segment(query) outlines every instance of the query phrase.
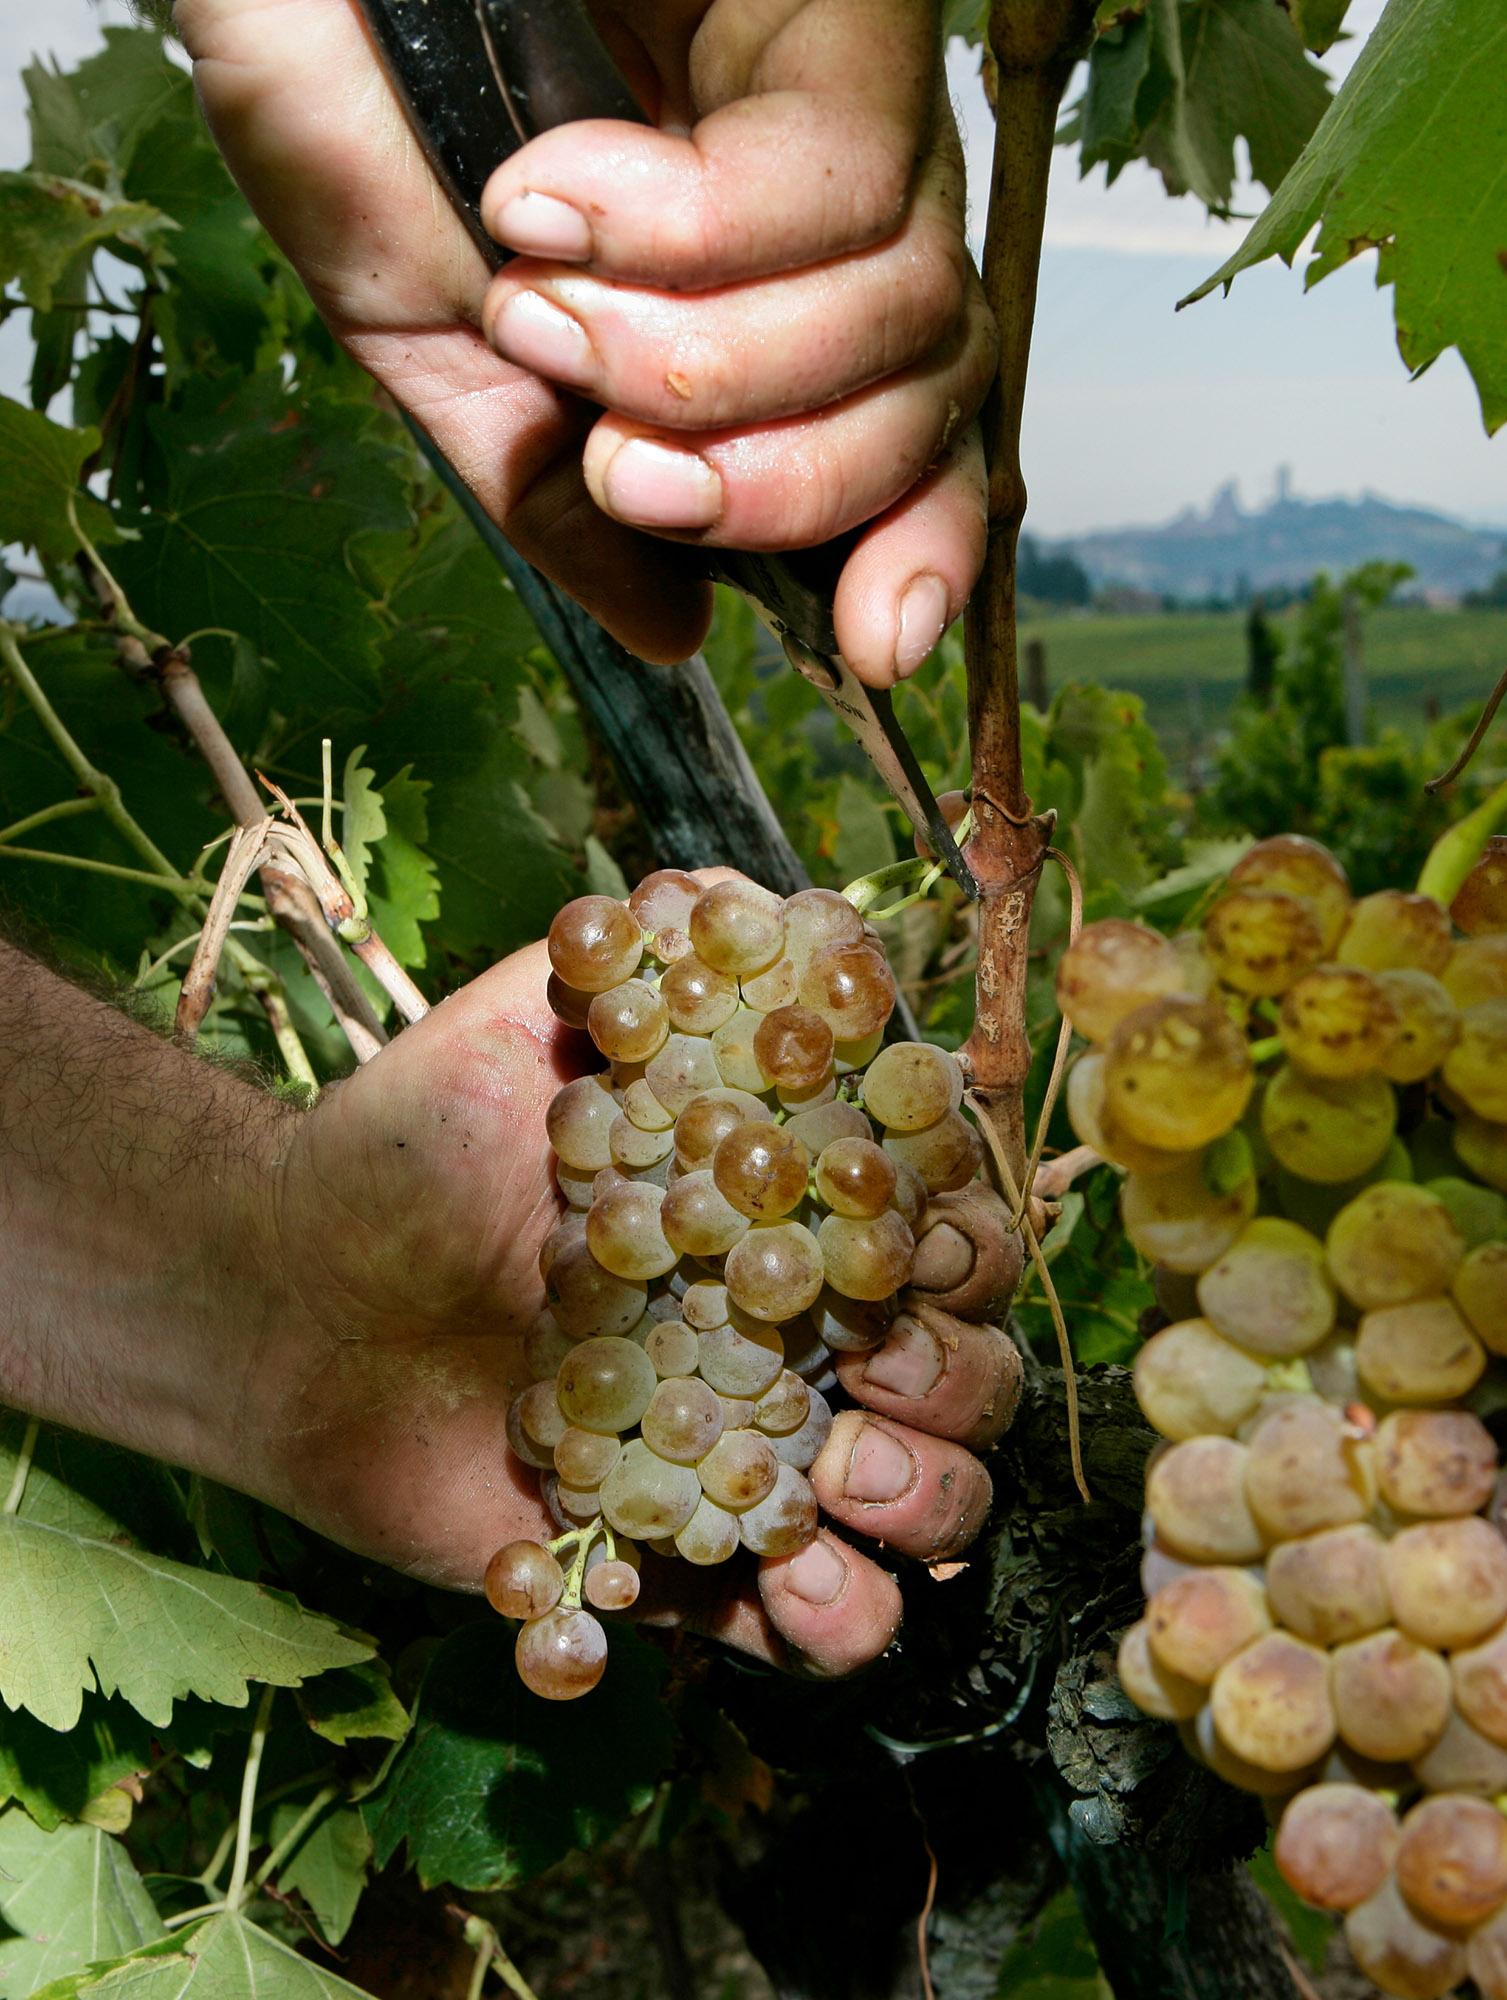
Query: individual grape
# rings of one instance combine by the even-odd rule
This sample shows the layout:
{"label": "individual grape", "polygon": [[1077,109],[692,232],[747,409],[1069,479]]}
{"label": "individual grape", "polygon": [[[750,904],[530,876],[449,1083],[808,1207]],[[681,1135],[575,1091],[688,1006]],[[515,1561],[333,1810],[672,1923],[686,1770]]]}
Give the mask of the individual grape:
{"label": "individual grape", "polygon": [[1366,1188],[1340,1211],[1329,1227],[1325,1245],[1328,1267],[1350,1302],[1365,1310],[1408,1303],[1446,1292],[1464,1253],[1465,1244],[1445,1204],[1424,1188],[1408,1182],[1383,1181]]}
{"label": "individual grape", "polygon": [[487,1566],[482,1585],[489,1605],[502,1616],[523,1620],[541,1617],[558,1603],[564,1587],[564,1573],[555,1556],[539,1543],[519,1539],[495,1551]]}
{"label": "individual grape", "polygon": [[1327,1653],[1287,1633],[1278,1630],[1255,1640],[1223,1665],[1213,1679],[1210,1703],[1216,1731],[1237,1756],[1268,1771],[1287,1773],[1303,1770],[1325,1754],[1336,1737],[1336,1725],[1329,1689],[1330,1667]]}
{"label": "individual grape", "polygon": [[552,1313],[546,1308],[539,1313],[529,1327],[524,1344],[524,1361],[532,1380],[551,1380],[574,1343],[559,1327]]}
{"label": "individual grape", "polygon": [[1392,1085],[1377,1073],[1343,1081],[1315,1078],[1288,1062],[1270,1080],[1261,1105],[1261,1129],[1269,1149],[1282,1166],[1305,1179],[1330,1185],[1357,1179],[1383,1158],[1395,1132],[1397,1109]]}
{"label": "individual grape", "polygon": [[515,1646],[515,1665],[520,1677],[531,1692],[551,1700],[571,1700],[587,1693],[600,1681],[607,1661],[606,1635],[597,1618],[578,1608],[558,1607],[520,1627]]}
{"label": "individual grape", "polygon": [[1244,994],[1263,997],[1279,997],[1324,956],[1323,932],[1311,908],[1293,895],[1273,889],[1237,888],[1227,893],[1209,910],[1204,923],[1204,947],[1220,980]]}
{"label": "individual grape", "polygon": [[[597,1174],[605,1169],[591,1169],[578,1172],[556,1158],[554,1165],[556,1185],[570,1208],[583,1214],[589,1208],[594,1197],[594,1182]],[[617,1120],[613,1119],[609,1132],[615,1127]]]}
{"label": "individual grape", "polygon": [[1445,1203],[1469,1250],[1493,1241],[1507,1241],[1507,1198],[1497,1191],[1453,1175],[1443,1174],[1427,1180],[1428,1189]]}
{"label": "individual grape", "polygon": [[546,1132],[553,1151],[568,1166],[582,1173],[598,1171],[612,1163],[610,1134],[619,1110],[608,1081],[600,1075],[577,1078],[563,1086],[554,1096],[546,1112]]}
{"label": "individual grape", "polygon": [[624,1559],[608,1559],[594,1565],[588,1564],[583,1581],[583,1591],[588,1603],[598,1610],[617,1611],[629,1608],[637,1599],[640,1589],[640,1579],[637,1570]]}
{"label": "individual grape", "polygon": [[1330,1912],[1348,1912],[1373,1894],[1388,1877],[1398,1845],[1399,1829],[1395,1812],[1375,1791],[1354,1783],[1337,1782],[1311,1786],[1298,1793],[1285,1807],[1274,1842],[1273,1858],[1284,1880],[1306,1903]]}
{"label": "individual grape", "polygon": [[722,1087],[723,1082],[710,1039],[677,1031],[670,1034],[661,1048],[646,1065],[645,1078],[660,1101],[677,1116],[700,1094]]}
{"label": "individual grape", "polygon": [[621,1456],[601,1487],[601,1511],[614,1531],[637,1540],[673,1535],[689,1520],[700,1497],[700,1486],[695,1468],[662,1459],[643,1439],[637,1438],[625,1444]]}
{"label": "individual grape", "polygon": [[1460,1160],[1474,1173],[1491,1187],[1507,1192],[1507,1123],[1494,1123],[1467,1111],[1457,1117],[1453,1130],[1454,1149]]}
{"label": "individual grape", "polygon": [[1477,1116],[1499,1123],[1507,1121],[1507,997],[1481,1001],[1463,1008],[1459,1038],[1443,1061],[1442,1080]]}
{"label": "individual grape", "polygon": [[1488,1739],[1453,1708],[1443,1733],[1423,1756],[1413,1761],[1413,1773],[1428,1792],[1466,1793],[1493,1799],[1507,1791],[1507,1750]]}
{"label": "individual grape", "polygon": [[1452,946],[1449,921],[1444,909],[1429,896],[1388,889],[1363,897],[1355,903],[1334,955],[1339,963],[1378,972],[1399,969],[1415,969],[1438,975],[1449,959]]}
{"label": "individual grape", "polygon": [[594,1257],[603,1267],[622,1279],[648,1279],[664,1275],[675,1268],[679,1256],[662,1231],[660,1213],[666,1192],[651,1183],[628,1181],[614,1185],[596,1199],[587,1217],[587,1242]]}
{"label": "individual grape", "polygon": [[757,1400],[754,1415],[755,1426],[768,1437],[790,1436],[800,1430],[806,1422],[811,1410],[811,1392],[800,1376],[785,1367],[773,1384]]}
{"label": "individual grape", "polygon": [[759,1320],[775,1322],[791,1319],[815,1304],[824,1283],[824,1267],[820,1245],[810,1230],[798,1223],[787,1221],[754,1227],[727,1255],[725,1273],[729,1294],[740,1308]]}
{"label": "individual grape", "polygon": [[881,1050],[884,1040],[884,1029],[878,1029],[868,1035],[854,1039],[835,1039],[833,1055],[833,1088],[842,1079],[852,1074],[866,1071]]}
{"label": "individual grape", "polygon": [[696,1332],[679,1319],[657,1323],[644,1342],[644,1350],[661,1379],[687,1377],[695,1374],[699,1365],[699,1344]]}
{"label": "individual grape", "polygon": [[620,1114],[609,1131],[614,1165],[629,1175],[647,1171],[667,1158],[673,1150],[674,1140],[672,1130],[645,1131],[625,1115]]}
{"label": "individual grape", "polygon": [[1389,1403],[1430,1404],[1454,1401],[1468,1394],[1485,1368],[1485,1351],[1450,1299],[1436,1298],[1373,1311],[1362,1317],[1356,1344],[1356,1363],[1361,1379],[1372,1394]]}
{"label": "individual grape", "polygon": [[802,1143],[774,1124],[743,1124],[732,1131],[719,1143],[712,1162],[713,1179],[720,1194],[741,1214],[754,1221],[775,1222],[799,1206],[806,1196],[811,1167],[810,1157]]}
{"label": "individual grape", "polygon": [[1427,1924],[1408,1907],[1391,1876],[1370,1897],[1347,1914],[1343,1931],[1351,1953],[1363,1973],[1385,1992],[1402,2000],[1441,2000],[1465,1977],[1466,1949],[1461,1942]]}
{"label": "individual grape", "polygon": [[773,1491],[782,1464],[769,1440],[750,1429],[727,1429],[697,1466],[696,1475],[703,1492],[720,1507],[738,1513],[758,1503]]}
{"label": "individual grape", "polygon": [[1080,1142],[1093,1148],[1107,1161],[1126,1170],[1146,1174],[1169,1172],[1189,1162],[1190,1154],[1146,1146],[1133,1139],[1108,1115],[1105,1097],[1104,1075],[1106,1060],[1103,1050],[1093,1049],[1082,1053],[1068,1070],[1065,1100],[1069,1123]]}
{"label": "individual grape", "polygon": [[1470,937],[1507,932],[1507,835],[1497,834],[1489,838],[1481,855],[1464,879],[1450,906],[1450,914],[1456,926]]}
{"label": "individual grape", "polygon": [[1229,887],[1282,891],[1304,903],[1320,927],[1324,953],[1331,953],[1351,909],[1351,894],[1344,870],[1327,849],[1301,835],[1283,834],[1259,841],[1236,862],[1228,877]]}
{"label": "individual grape", "polygon": [[699,1367],[703,1380],[722,1396],[756,1399],[766,1393],[778,1379],[784,1363],[784,1344],[778,1328],[760,1323],[757,1318],[744,1320],[741,1327],[728,1323],[710,1329],[699,1336]]}
{"label": "individual grape", "polygon": [[818,1523],[818,1508],[815,1495],[804,1474],[788,1464],[778,1463],[775,1483],[768,1494],[738,1516],[739,1539],[758,1556],[771,1557],[790,1555],[807,1545],[815,1536]]}
{"label": "individual grape", "polygon": [[1425,1521],[1394,1536],[1387,1546],[1387,1583],[1397,1627],[1421,1645],[1437,1647],[1442,1653],[1476,1644],[1507,1617],[1507,1544],[1490,1522],[1467,1513],[1452,1521]]}
{"label": "individual grape", "polygon": [[1495,1805],[1474,1797],[1434,1797],[1418,1801],[1403,1819],[1395,1863],[1396,1886],[1415,1913],[1442,1928],[1467,1931],[1486,1920],[1507,1900],[1507,1820]]}
{"label": "individual grape", "polygon": [[554,1469],[565,1485],[581,1490],[598,1488],[620,1456],[621,1444],[615,1433],[589,1431],[572,1425],[565,1429],[553,1448]]}
{"label": "individual grape", "polygon": [[1468,939],[1455,946],[1439,977],[1446,991],[1457,1008],[1462,1010],[1489,1000],[1507,997],[1507,936],[1492,935]]}
{"label": "individual grape", "polygon": [[691,873],[677,869],[658,869],[646,875],[628,897],[628,907],[642,931],[652,934],[667,928],[686,930],[691,912],[703,892],[703,887]]}
{"label": "individual grape", "polygon": [[570,1027],[579,1030],[586,1028],[592,994],[579,991],[569,986],[551,971],[546,986],[546,999],[555,1016]]}
{"label": "individual grape", "polygon": [[787,954],[761,972],[743,978],[740,983],[742,1000],[749,1007],[766,1015],[776,1010],[797,1004],[799,991],[799,972],[793,960]]}
{"label": "individual grape", "polygon": [[787,1435],[776,1435],[769,1438],[778,1460],[804,1471],[812,1465],[827,1442],[833,1423],[831,1410],[826,1398],[819,1390],[813,1388],[808,1391],[810,1408],[807,1417],[798,1430]]}
{"label": "individual grape", "polygon": [[1117,1655],[1117,1669],[1122,1688],[1143,1712],[1161,1720],[1182,1720],[1196,1715],[1205,1698],[1205,1687],[1169,1671],[1157,1659],[1149,1647],[1147,1621],[1142,1619],[1127,1629],[1120,1642]]}
{"label": "individual grape", "polygon": [[901,1159],[892,1159],[896,1172],[896,1189],[891,1203],[915,1234],[929,1206],[929,1192],[923,1179],[913,1166]]}
{"label": "individual grape", "polygon": [[647,1303],[647,1288],[643,1282],[621,1279],[598,1264],[584,1239],[555,1259],[545,1282],[550,1308],[563,1333],[577,1340],[596,1334],[617,1336],[630,1332],[643,1316]]}
{"label": "individual grape", "polygon": [[915,1250],[913,1233],[895,1210],[888,1210],[877,1217],[862,1219],[833,1214],[823,1220],[817,1234],[827,1285],[844,1296],[869,1301],[886,1299],[908,1281]]}
{"label": "individual grape", "polygon": [[724,1430],[728,1432],[754,1428],[753,1419],[756,1406],[755,1399],[722,1395],[720,1399],[724,1415]]}
{"label": "individual grape", "polygon": [[800,977],[816,952],[828,947],[860,944],[865,936],[863,920],[850,902],[837,892],[825,889],[807,889],[787,898],[784,905],[786,952]]}
{"label": "individual grape", "polygon": [[1417,969],[1395,969],[1374,974],[1391,1003],[1398,1020],[1398,1030],[1379,1066],[1383,1074],[1396,1083],[1418,1082],[1435,1072],[1461,1031],[1459,1010],[1440,981],[1434,975]]}
{"label": "individual grape", "polygon": [[1231,1128],[1243,1114],[1253,1086],[1253,1070],[1245,1041],[1224,1010],[1210,1001],[1170,998],[1142,1007],[1120,1021],[1107,1045],[1104,1075],[1104,1104],[1109,1121],[1136,1142],[1170,1152],[1191,1152],[1208,1144]]}
{"label": "individual grape", "polygon": [[837,1042],[853,1042],[880,1032],[888,1020],[897,996],[894,977],[883,954],[864,943],[828,945],[813,953],[802,973],[799,994],[801,1005],[816,1012],[829,1025]]}
{"label": "individual grape", "polygon": [[1376,1433],[1376,1471],[1382,1499],[1399,1514],[1429,1515],[1472,1514],[1486,1505],[1497,1479],[1497,1454],[1490,1430],[1467,1410],[1396,1410],[1382,1419]]}
{"label": "individual grape", "polygon": [[668,1189],[660,1212],[660,1224],[666,1238],[680,1254],[698,1258],[716,1258],[725,1255],[749,1231],[749,1219],[737,1211],[720,1192],[709,1169],[683,1173]]}
{"label": "individual grape", "polygon": [[1332,1654],[1332,1694],[1340,1736],[1351,1749],[1382,1762],[1409,1762],[1424,1755],[1442,1734],[1450,1712],[1451,1670],[1438,1652],[1415,1643],[1391,1626],[1336,1648]]}
{"label": "individual grape", "polygon": [[561,1410],[571,1424],[590,1431],[623,1433],[640,1421],[658,1381],[654,1366],[641,1346],[623,1337],[600,1337],[580,1341],[563,1363],[555,1384]]}
{"label": "individual grape", "polygon": [[1106,1042],[1123,1017],[1142,1006],[1186,991],[1184,966],[1176,950],[1163,935],[1136,921],[1109,918],[1088,924],[1060,956],[1056,980],[1058,1010],[1090,1042]]}
{"label": "individual grape", "polygon": [[1128,1174],[1119,1192],[1121,1220],[1129,1241],[1148,1260],[1175,1272],[1191,1274],[1207,1270],[1230,1250],[1252,1217],[1257,1201],[1257,1184],[1251,1175],[1226,1192],[1208,1185],[1202,1155],[1194,1155],[1177,1171],[1154,1175]]}
{"label": "individual grape", "polygon": [[773,1124],[772,1116],[767,1105],[753,1094],[719,1085],[693,1098],[678,1114],[674,1128],[677,1164],[685,1171],[710,1170],[717,1147],[728,1133],[749,1122]]}
{"label": "individual grape", "polygon": [[1456,1652],[1451,1662],[1456,1705],[1464,1719],[1493,1742],[1507,1748],[1507,1625],[1474,1646]]}
{"label": "individual grape", "polygon": [[677,1030],[699,1036],[709,1036],[733,1016],[739,1005],[738,981],[730,975],[714,970],[693,954],[675,961],[664,973],[659,988],[671,1026]]}
{"label": "individual grape", "polygon": [[1193,1318],[1162,1329],[1139,1350],[1134,1362],[1134,1384],[1142,1412],[1161,1434],[1177,1441],[1208,1433],[1233,1434],[1257,1406],[1266,1386],[1266,1368],[1220,1335],[1206,1320]]}
{"label": "individual grape", "polygon": [[1283,1217],[1259,1216],[1248,1223],[1227,1250],[1198,1275],[1196,1296],[1203,1315],[1227,1339],[1262,1358],[1287,1359],[1309,1352],[1327,1336],[1334,1323],[1336,1307],[1334,1289],[1325,1266],[1324,1246],[1311,1233]]}
{"label": "individual grape", "polygon": [[1245,1489],[1253,1516],[1268,1540],[1285,1540],[1365,1519],[1376,1502],[1377,1486],[1374,1443],[1338,1409],[1316,1399],[1306,1397],[1279,1406],[1262,1419],[1249,1439]]}
{"label": "individual grape", "polygon": [[835,1215],[863,1220],[881,1215],[889,1206],[897,1190],[897,1165],[880,1146],[866,1137],[838,1138],[824,1147],[816,1159],[814,1176],[817,1193]]}
{"label": "individual grape", "polygon": [[789,1117],[829,1105],[836,1101],[840,1081],[836,1070],[836,1046],[834,1043],[834,1067],[820,1085],[804,1090],[796,1090],[776,1085],[775,1094],[778,1105]]}
{"label": "individual grape", "polygon": [[680,1300],[680,1310],[685,1322],[699,1333],[725,1326],[730,1318],[730,1302],[726,1286],[716,1279],[701,1279],[687,1286]]}
{"label": "individual grape", "polygon": [[613,1062],[645,1063],[665,1041],[670,1027],[668,1010],[659,990],[636,977],[593,996],[588,1015],[588,1032],[600,1052]]}
{"label": "individual grape", "polygon": [[736,1013],[713,1034],[711,1044],[719,1075],[723,1084],[752,1094],[769,1090],[771,1081],[763,1072],[754,1049],[755,1037],[764,1017],[741,1004]]}
{"label": "individual grape", "polygon": [[1494,1353],[1507,1355],[1507,1242],[1484,1242],[1469,1251],[1455,1273],[1451,1288],[1454,1301],[1477,1336]]}
{"label": "individual grape", "polygon": [[814,1088],[826,1079],[831,1069],[834,1044],[832,1029],[822,1017],[799,1005],[783,1005],[763,1014],[753,1032],[753,1055],[760,1072],[774,1085],[789,1089]]}
{"label": "individual grape", "polygon": [[675,1548],[685,1559],[699,1566],[710,1566],[730,1560],[740,1546],[737,1516],[703,1493],[691,1518],[675,1535]]}
{"label": "individual grape", "polygon": [[807,1110],[803,1110],[788,1118],[784,1130],[803,1144],[814,1160],[828,1145],[840,1138],[872,1139],[872,1127],[863,1112],[853,1103],[843,1100],[834,1100]]}
{"label": "individual grape", "polygon": [[626,905],[608,896],[586,895],[566,904],[556,915],[549,928],[547,948],[553,970],[563,983],[579,992],[597,994],[630,979],[638,969],[644,951],[641,928]]}
{"label": "individual grape", "polygon": [[775,962],[785,950],[785,923],[781,898],[746,880],[728,880],[705,889],[692,910],[687,929],[697,953],[708,966],[736,977],[757,973]]}
{"label": "individual grape", "polygon": [[1188,1750],[1226,1783],[1246,1792],[1269,1798],[1279,1798],[1290,1794],[1314,1774],[1307,1773],[1273,1772],[1239,1757],[1221,1736],[1215,1724],[1211,1704],[1207,1703],[1191,1721],[1179,1725],[1179,1733]]}
{"label": "individual grape", "polygon": [[1262,1585],[1246,1570],[1222,1565],[1190,1569],[1158,1589],[1148,1600],[1145,1617],[1146,1639],[1153,1660],[1166,1671],[1190,1683],[1208,1685],[1226,1662],[1273,1628]]}
{"label": "individual grape", "polygon": [[651,955],[660,961],[663,966],[667,967],[694,953],[688,933],[679,927],[665,926],[652,935],[648,947]]}
{"label": "individual grape", "polygon": [[1204,1436],[1175,1444],[1154,1460],[1147,1477],[1147,1505],[1158,1534],[1173,1553],[1189,1561],[1238,1565],[1260,1561],[1264,1545],[1246,1497],[1247,1447],[1229,1438]]}
{"label": "individual grape", "polygon": [[723,1434],[724,1418],[719,1395],[706,1381],[692,1377],[678,1377],[660,1381],[640,1422],[641,1438],[659,1458],[679,1464],[695,1465]]}
{"label": "individual grape", "polygon": [[835,1353],[867,1351],[880,1343],[889,1331],[893,1314],[891,1306],[887,1303],[850,1300],[825,1285],[811,1314],[823,1346]]}
{"label": "individual grape", "polygon": [[899,1042],[881,1050],[864,1074],[863,1099],[869,1115],[892,1132],[920,1132],[961,1107],[964,1079],[956,1058],[941,1048],[925,1043]]}
{"label": "individual grape", "polygon": [[1387,1583],[1385,1542],[1372,1526],[1358,1522],[1278,1544],[1267,1557],[1266,1587],[1271,1607],[1280,1623],[1303,1638],[1328,1648],[1364,1636],[1393,1622]]}
{"label": "individual grape", "polygon": [[886,1131],[882,1148],[898,1163],[912,1168],[931,1194],[955,1190],[973,1180],[983,1162],[984,1146],[976,1129],[962,1113],[952,1109],[933,1125],[915,1133]]}
{"label": "individual grape", "polygon": [[548,1458],[569,1426],[560,1408],[553,1380],[542,1380],[525,1389],[517,1399],[516,1406],[523,1430],[538,1449]]}
{"label": "individual grape", "polygon": [[1401,1028],[1401,1020],[1379,978],[1360,968],[1322,964],[1299,979],[1283,996],[1279,1019],[1281,1036],[1286,1056],[1311,1075],[1337,1079],[1356,1077],[1382,1067]]}
{"label": "individual grape", "polygon": [[1507,1912],[1503,1912],[1476,1930],[1467,1943],[1467,1965],[1469,1974],[1478,1990],[1480,2000],[1507,2000]]}

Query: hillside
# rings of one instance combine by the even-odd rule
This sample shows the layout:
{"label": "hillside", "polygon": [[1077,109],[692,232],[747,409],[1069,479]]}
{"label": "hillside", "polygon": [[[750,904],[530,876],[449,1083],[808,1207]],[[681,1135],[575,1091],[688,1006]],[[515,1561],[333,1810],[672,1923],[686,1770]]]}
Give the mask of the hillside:
{"label": "hillside", "polygon": [[1164,525],[1094,532],[1053,542],[1052,547],[1071,553],[1088,572],[1096,588],[1122,586],[1180,600],[1242,597],[1247,591],[1302,586],[1321,568],[1338,574],[1373,559],[1407,562],[1417,574],[1412,589],[1442,600],[1487,585],[1507,560],[1507,535],[1481,531],[1424,508],[1399,505],[1371,493],[1358,499],[1308,500],[1295,495],[1281,475],[1276,496],[1265,508],[1245,512],[1234,483],[1222,487],[1205,511],[1189,508]]}

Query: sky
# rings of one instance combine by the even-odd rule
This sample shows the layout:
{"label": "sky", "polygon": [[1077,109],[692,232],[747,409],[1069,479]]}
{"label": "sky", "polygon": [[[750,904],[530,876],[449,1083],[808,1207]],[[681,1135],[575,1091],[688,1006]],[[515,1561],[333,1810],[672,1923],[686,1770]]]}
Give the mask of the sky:
{"label": "sky", "polygon": [[[1243,235],[1243,225],[1212,223],[1196,200],[1169,200],[1152,170],[1135,166],[1106,188],[1102,168],[1080,181],[1074,153],[1059,149],[1054,163],[1022,448],[1033,532],[1048,536],[1163,520],[1235,479],[1247,508],[1264,503],[1285,464],[1301,497],[1374,493],[1507,528],[1507,430],[1487,441],[1470,377],[1453,351],[1412,382],[1396,351],[1389,291],[1376,291],[1372,256],[1354,261],[1305,295],[1301,273],[1273,261],[1241,275],[1227,299],[1216,295],[1178,314],[1173,305],[1223,261]],[[28,151],[18,70],[35,49],[72,60],[96,45],[101,23],[128,19],[124,0],[49,0],[48,7],[0,10],[0,166],[23,165]],[[977,230],[985,212],[992,125],[972,55],[958,43],[948,66],[968,149],[971,212]],[[27,314],[16,314],[0,328],[0,392],[17,393],[24,375]],[[1353,0],[1348,19],[1357,39],[1330,52],[1325,65],[1339,75],[1382,10],[1382,0]],[[1265,200],[1261,189],[1237,190],[1237,207],[1253,215]]]}

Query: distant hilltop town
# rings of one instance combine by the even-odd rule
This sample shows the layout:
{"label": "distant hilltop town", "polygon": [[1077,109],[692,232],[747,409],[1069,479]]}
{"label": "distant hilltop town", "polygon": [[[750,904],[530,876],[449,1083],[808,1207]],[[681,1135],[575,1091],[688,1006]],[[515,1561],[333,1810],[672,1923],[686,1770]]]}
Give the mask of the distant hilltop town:
{"label": "distant hilltop town", "polygon": [[1289,470],[1278,471],[1274,496],[1265,507],[1247,513],[1233,480],[1220,488],[1204,512],[1190,506],[1164,525],[1100,531],[1042,543],[1043,551],[1072,557],[1086,571],[1095,593],[1121,591],[1184,601],[1244,599],[1252,593],[1301,587],[1321,568],[1338,575],[1372,559],[1405,562],[1416,572],[1407,592],[1444,604],[1488,587],[1507,564],[1507,533],[1479,530],[1428,509],[1398,504],[1369,493],[1357,499],[1308,500],[1293,493]]}

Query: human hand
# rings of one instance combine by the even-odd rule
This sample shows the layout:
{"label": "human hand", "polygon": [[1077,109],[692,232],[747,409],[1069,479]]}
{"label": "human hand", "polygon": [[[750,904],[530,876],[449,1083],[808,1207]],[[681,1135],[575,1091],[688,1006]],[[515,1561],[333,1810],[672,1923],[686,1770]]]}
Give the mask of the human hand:
{"label": "human hand", "polygon": [[[276,1207],[284,1309],[268,1318],[229,1463],[213,1468],[340,1542],[435,1583],[474,1590],[498,1545],[554,1534],[530,1473],[506,1449],[505,1416],[524,1383],[523,1334],[543,1303],[537,1253],[559,1216],[543,1116],[555,1089],[577,1068],[582,1045],[548,1010],[543,946],[518,953],[446,1000],[307,1113],[277,1126]],[[827,1516],[842,1529],[926,1560],[955,1554],[981,1526],[991,1493],[983,1467],[956,1439],[987,1440],[1007,1359],[1000,1334],[958,1324],[945,1340],[913,1328],[871,1354],[842,1358],[842,1381],[860,1408],[841,1415],[810,1477]],[[768,1659],[790,1649],[819,1673],[845,1672],[882,1652],[899,1624],[900,1597],[892,1576],[829,1529],[799,1555],[762,1562],[756,1577],[654,1562],[642,1612],[662,1622],[686,1622]]]}
{"label": "human hand", "polygon": [[484,211],[500,242],[523,253],[494,281],[420,155],[350,0],[177,0],[203,105],[232,168],[346,348],[426,429],[521,551],[645,658],[678,660],[704,636],[711,598],[682,542],[765,549],[802,547],[867,522],[841,574],[835,609],[838,643],[861,677],[880,686],[915,668],[962,605],[982,563],[984,503],[980,450],[971,424],[995,369],[994,332],[963,242],[963,165],[941,77],[937,10],[916,0],[811,0],[772,11],[755,0],[610,0],[602,29],[659,129],[591,121],[541,135],[493,176]]}

